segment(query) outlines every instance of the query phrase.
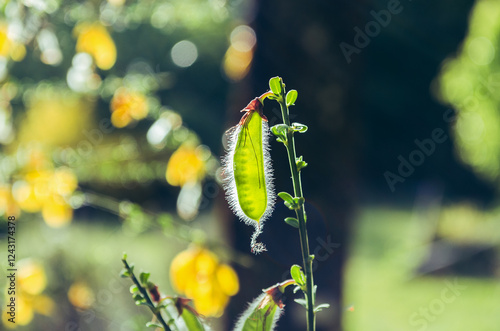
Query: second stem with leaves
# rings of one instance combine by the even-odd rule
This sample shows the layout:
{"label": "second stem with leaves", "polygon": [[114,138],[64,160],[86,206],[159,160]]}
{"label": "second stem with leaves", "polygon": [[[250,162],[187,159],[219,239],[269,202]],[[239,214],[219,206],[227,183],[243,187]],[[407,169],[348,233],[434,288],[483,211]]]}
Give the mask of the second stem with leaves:
{"label": "second stem with leaves", "polygon": [[280,104],[283,121],[283,123],[271,128],[272,131],[285,146],[287,151],[292,179],[294,194],[293,198],[290,194],[281,191],[278,195],[284,200],[287,207],[294,210],[296,214],[297,219],[289,218],[285,220],[288,224],[298,228],[300,239],[303,264],[305,275],[305,287],[301,287],[305,295],[307,314],[307,329],[311,331],[315,330],[315,289],[313,277],[312,264],[314,256],[310,254],[306,223],[306,214],[304,206],[305,200],[303,196],[300,172],[307,164],[301,158],[297,158],[295,148],[294,134],[297,132],[303,133],[307,130],[307,126],[297,123],[290,124],[289,113],[288,107],[294,104],[297,97],[297,91],[292,90],[285,94],[285,85],[280,77],[275,77],[270,80],[270,87],[275,96],[271,99],[274,99]]}

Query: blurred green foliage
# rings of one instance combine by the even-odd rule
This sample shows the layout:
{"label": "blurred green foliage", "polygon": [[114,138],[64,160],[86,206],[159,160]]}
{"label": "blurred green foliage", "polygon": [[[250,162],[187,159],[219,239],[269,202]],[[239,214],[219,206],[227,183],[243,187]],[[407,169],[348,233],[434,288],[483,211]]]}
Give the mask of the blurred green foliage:
{"label": "blurred green foliage", "polygon": [[436,91],[441,101],[452,106],[458,114],[454,129],[454,136],[458,149],[458,156],[479,174],[488,180],[498,183],[498,177],[500,173],[500,139],[498,127],[500,123],[500,115],[499,110],[500,100],[498,92],[500,85],[500,56],[499,52],[500,24],[500,2],[488,0],[479,0],[475,5],[470,16],[468,33],[456,55],[449,58],[443,63]]}

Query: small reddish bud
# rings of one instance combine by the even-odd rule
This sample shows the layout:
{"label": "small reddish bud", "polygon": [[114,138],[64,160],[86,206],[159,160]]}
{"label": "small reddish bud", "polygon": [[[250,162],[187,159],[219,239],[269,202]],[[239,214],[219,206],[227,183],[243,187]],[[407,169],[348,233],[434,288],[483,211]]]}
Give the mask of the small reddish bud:
{"label": "small reddish bud", "polygon": [[159,287],[155,285],[154,287],[148,289],[149,292],[152,298],[153,302],[158,303],[160,300],[160,294],[158,288]]}
{"label": "small reddish bud", "polygon": [[173,300],[175,300],[175,306],[179,314],[179,316],[182,315],[183,310],[186,309],[188,310],[196,316],[198,317],[201,316],[193,307],[188,304],[193,300],[186,298],[181,297],[177,297]]}

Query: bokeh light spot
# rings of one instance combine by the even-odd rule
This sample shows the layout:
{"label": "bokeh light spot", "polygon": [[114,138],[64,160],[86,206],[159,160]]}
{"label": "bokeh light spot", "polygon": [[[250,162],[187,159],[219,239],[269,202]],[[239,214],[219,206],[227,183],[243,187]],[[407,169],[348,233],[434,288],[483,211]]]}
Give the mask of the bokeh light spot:
{"label": "bokeh light spot", "polygon": [[251,27],[245,25],[241,25],[232,30],[230,37],[231,45],[233,47],[238,51],[243,52],[247,52],[251,50],[255,46],[256,42],[256,35],[254,31]]}
{"label": "bokeh light spot", "polygon": [[188,67],[192,65],[196,61],[198,57],[198,52],[197,48],[195,44],[187,40],[183,40],[174,45],[171,51],[171,56],[174,64],[180,67]]}

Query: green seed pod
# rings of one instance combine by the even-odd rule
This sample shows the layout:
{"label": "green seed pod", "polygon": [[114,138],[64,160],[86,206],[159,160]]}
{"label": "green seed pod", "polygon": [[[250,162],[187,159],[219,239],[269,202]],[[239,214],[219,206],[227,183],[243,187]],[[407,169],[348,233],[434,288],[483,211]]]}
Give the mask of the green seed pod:
{"label": "green seed pod", "polygon": [[251,240],[252,251],[256,254],[266,250],[264,244],[257,242],[257,237],[262,231],[263,222],[271,215],[275,200],[271,161],[269,151],[269,129],[266,118],[262,113],[262,102],[257,97],[244,109],[245,113],[238,125],[232,128],[227,132],[229,143],[227,154],[223,160],[225,180],[224,185],[230,207],[237,216],[247,224],[254,226],[255,230]]}

